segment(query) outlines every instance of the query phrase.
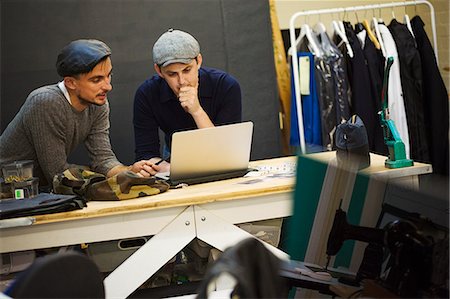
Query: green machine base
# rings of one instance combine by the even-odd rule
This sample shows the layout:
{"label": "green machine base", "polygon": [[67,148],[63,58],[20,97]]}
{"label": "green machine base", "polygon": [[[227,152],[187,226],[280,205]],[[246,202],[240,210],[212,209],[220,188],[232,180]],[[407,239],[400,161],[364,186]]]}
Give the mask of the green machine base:
{"label": "green machine base", "polygon": [[409,159],[403,159],[392,161],[394,160],[386,159],[385,161],[385,165],[386,167],[391,169],[395,168],[399,168],[413,166],[413,160]]}

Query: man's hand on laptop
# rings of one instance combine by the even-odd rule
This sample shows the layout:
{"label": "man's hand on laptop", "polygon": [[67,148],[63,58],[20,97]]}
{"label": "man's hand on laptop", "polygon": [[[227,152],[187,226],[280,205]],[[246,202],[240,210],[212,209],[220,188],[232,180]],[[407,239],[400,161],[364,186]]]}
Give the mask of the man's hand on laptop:
{"label": "man's hand on laptop", "polygon": [[140,172],[143,176],[154,175],[159,172],[166,172],[170,171],[170,163],[169,163],[162,159],[157,157],[155,157],[146,161],[145,165],[143,165],[143,169]]}

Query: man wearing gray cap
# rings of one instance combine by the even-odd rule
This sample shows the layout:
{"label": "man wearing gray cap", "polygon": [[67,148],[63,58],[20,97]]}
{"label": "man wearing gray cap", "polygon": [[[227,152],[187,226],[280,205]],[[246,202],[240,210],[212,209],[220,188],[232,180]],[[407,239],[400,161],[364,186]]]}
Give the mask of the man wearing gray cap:
{"label": "man wearing gray cap", "polygon": [[[170,29],[158,38],[153,47],[153,54],[154,68],[157,74],[145,81],[136,91],[134,103],[134,123],[136,160],[147,159],[155,163],[163,158],[167,158],[168,152],[164,155],[160,153],[159,128],[165,133],[165,150],[170,149],[171,137],[174,132],[240,122],[242,121],[241,92],[239,83],[230,75],[220,70],[202,67],[202,57],[199,44],[193,36],[184,31]],[[160,171],[169,171],[170,164],[165,161],[158,165],[153,165],[153,170],[146,170],[153,174]]]}
{"label": "man wearing gray cap", "polygon": [[109,177],[125,170],[131,170],[142,175],[150,176],[144,169],[146,161],[137,162],[130,166],[124,166],[117,159],[111,148],[109,137],[109,106],[106,94],[112,89],[111,80],[112,68],[110,48],[103,42],[91,39],[84,39],[71,42],[63,48],[58,56],[56,64],[57,72],[64,79],[57,84],[45,86],[32,91],[19,111],[0,137],[0,165],[20,160],[33,160],[35,176],[39,177],[41,186],[51,185],[54,175],[62,172],[69,167],[80,167],[67,163],[67,157],[80,143],[84,143],[89,153],[91,170],[105,175]]}

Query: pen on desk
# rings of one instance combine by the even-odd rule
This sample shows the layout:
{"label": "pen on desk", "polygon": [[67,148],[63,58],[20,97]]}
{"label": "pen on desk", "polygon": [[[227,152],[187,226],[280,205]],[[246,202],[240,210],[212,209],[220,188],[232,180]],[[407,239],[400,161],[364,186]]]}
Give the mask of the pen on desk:
{"label": "pen on desk", "polygon": [[160,160],[153,165],[158,165],[165,161],[165,159],[162,159]]}

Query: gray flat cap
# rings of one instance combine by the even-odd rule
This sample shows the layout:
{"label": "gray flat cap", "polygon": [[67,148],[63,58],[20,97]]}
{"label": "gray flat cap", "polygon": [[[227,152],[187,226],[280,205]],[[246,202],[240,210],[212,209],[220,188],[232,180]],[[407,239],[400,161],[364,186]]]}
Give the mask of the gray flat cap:
{"label": "gray flat cap", "polygon": [[79,39],[71,42],[63,48],[57,58],[56,66],[58,74],[63,77],[90,72],[98,63],[107,56],[111,56],[111,50],[106,44],[101,41],[93,39]]}
{"label": "gray flat cap", "polygon": [[200,47],[198,41],[191,35],[183,31],[170,29],[160,36],[153,46],[153,59],[154,63],[161,67],[174,63],[182,63],[186,64],[190,63],[192,59],[196,58],[200,52]]}

